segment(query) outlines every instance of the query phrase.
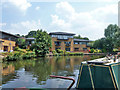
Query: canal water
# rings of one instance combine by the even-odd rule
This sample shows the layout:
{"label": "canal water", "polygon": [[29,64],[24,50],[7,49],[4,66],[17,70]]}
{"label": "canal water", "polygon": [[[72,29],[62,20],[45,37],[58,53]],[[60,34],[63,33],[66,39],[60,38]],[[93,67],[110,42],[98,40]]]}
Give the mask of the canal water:
{"label": "canal water", "polygon": [[2,64],[3,68],[2,77],[2,88],[17,88],[21,87],[32,88],[67,88],[71,83],[71,81],[67,80],[60,79],[56,78],[50,78],[49,75],[56,75],[69,77],[74,78],[76,82],[75,83],[73,87],[74,88],[75,88],[78,77],[79,72],[79,68],[82,61],[92,60],[93,59],[102,57],[104,56],[94,56],[87,55],[83,56],[61,56],[57,57],[57,56],[46,58],[38,58],[34,60],[20,60],[12,62],[5,62]]}

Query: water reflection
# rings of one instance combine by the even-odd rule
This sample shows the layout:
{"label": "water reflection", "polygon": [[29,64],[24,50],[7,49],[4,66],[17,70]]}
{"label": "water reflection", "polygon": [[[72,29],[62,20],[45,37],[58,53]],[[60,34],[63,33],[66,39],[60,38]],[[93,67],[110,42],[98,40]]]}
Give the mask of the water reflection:
{"label": "water reflection", "polygon": [[[51,85],[53,81],[57,80],[59,79],[53,79],[49,78],[49,75],[54,74],[54,75],[67,76],[71,77],[71,76],[77,79],[78,72],[76,72],[76,70],[79,71],[79,66],[82,61],[84,61],[92,59],[102,57],[100,56],[68,56],[62,57],[63,56],[59,57],[55,57],[43,58],[39,58],[35,60],[21,60],[14,62],[9,62],[3,63],[3,70],[2,74],[3,78],[3,88],[18,87],[39,87],[44,88],[42,87],[51,88],[56,88],[54,87],[58,85],[57,84],[54,86]],[[63,84],[64,86],[66,85],[64,84]]]}

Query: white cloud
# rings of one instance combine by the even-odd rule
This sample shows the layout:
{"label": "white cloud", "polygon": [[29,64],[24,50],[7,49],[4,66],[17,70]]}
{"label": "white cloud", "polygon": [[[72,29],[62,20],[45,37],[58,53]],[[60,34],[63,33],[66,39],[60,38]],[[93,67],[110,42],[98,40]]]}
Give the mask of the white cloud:
{"label": "white cloud", "polygon": [[0,26],[6,26],[6,23],[0,23]]}
{"label": "white cloud", "polygon": [[9,2],[10,2],[19,8],[21,9],[19,10],[26,11],[29,7],[33,6],[26,0],[9,0]]}
{"label": "white cloud", "polygon": [[89,37],[91,39],[95,39],[93,40],[100,38],[104,36],[104,30],[109,24],[117,22],[118,21],[114,21],[117,19],[117,5],[113,4],[108,5],[103,7],[97,8],[94,10],[86,12],[79,12],[79,13],[75,11],[75,9],[67,2],[61,2],[56,4],[56,13],[58,14],[52,15],[51,14],[52,20],[52,24],[51,22],[50,28],[52,28],[52,30],[57,31],[55,30],[60,31],[62,31],[73,32],[77,34],[79,34],[85,37]]}
{"label": "white cloud", "polygon": [[36,21],[24,21],[19,23],[11,24],[10,30],[7,31],[14,33],[13,34],[21,33],[19,34],[24,35],[28,34],[29,31],[33,30],[37,30],[42,28],[40,21],[40,20]]}
{"label": "white cloud", "polygon": [[38,6],[34,9],[39,10],[41,8]]}

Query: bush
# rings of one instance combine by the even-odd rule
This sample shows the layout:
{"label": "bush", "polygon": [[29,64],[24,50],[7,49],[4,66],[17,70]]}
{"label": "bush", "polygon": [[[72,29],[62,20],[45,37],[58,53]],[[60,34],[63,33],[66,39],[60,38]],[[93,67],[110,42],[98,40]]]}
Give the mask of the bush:
{"label": "bush", "polygon": [[89,52],[89,53],[93,53],[94,51],[94,49],[90,49]]}
{"label": "bush", "polygon": [[99,49],[91,49],[90,48],[89,53],[101,53],[103,52]]}
{"label": "bush", "polygon": [[54,49],[52,52],[54,56],[57,56],[58,54]]}
{"label": "bush", "polygon": [[64,54],[64,51],[60,49],[57,49],[57,53],[61,53]]}
{"label": "bush", "polygon": [[17,60],[22,59],[22,55],[21,57],[22,53],[21,52],[15,51],[14,52],[10,52],[9,55],[6,55],[8,56],[3,59],[9,61],[13,61]]}
{"label": "bush", "polygon": [[15,47],[14,50],[14,51],[18,51],[19,47]]}
{"label": "bush", "polygon": [[23,59],[28,59],[35,58],[36,57],[35,52],[28,52],[23,55]]}
{"label": "bush", "polygon": [[29,51],[25,53],[19,51],[15,51],[10,53],[8,53],[10,54],[6,56],[8,57],[6,57],[2,60],[12,61],[24,59],[28,59],[35,58],[36,57],[35,52],[33,52]]}
{"label": "bush", "polygon": [[36,44],[32,44],[30,47],[31,52],[32,51],[33,51],[36,47],[37,49]]}
{"label": "bush", "polygon": [[10,53],[8,52],[2,52],[2,55],[5,56],[10,55]]}
{"label": "bush", "polygon": [[65,55],[70,55],[70,52],[65,51],[64,54]]}

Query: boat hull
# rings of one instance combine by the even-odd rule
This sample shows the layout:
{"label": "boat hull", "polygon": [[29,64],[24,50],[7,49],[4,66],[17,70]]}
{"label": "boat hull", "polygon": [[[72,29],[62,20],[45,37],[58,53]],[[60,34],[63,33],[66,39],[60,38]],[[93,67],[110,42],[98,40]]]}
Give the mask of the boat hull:
{"label": "boat hull", "polygon": [[85,64],[81,64],[80,68],[80,72],[79,72],[77,84],[76,88],[120,88],[120,79],[119,81],[120,73],[120,63],[113,63],[115,64],[105,65],[95,65]]}

